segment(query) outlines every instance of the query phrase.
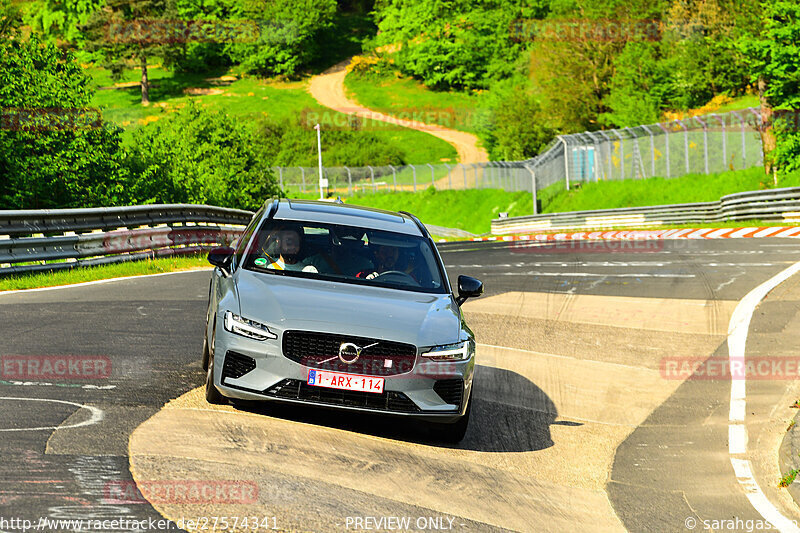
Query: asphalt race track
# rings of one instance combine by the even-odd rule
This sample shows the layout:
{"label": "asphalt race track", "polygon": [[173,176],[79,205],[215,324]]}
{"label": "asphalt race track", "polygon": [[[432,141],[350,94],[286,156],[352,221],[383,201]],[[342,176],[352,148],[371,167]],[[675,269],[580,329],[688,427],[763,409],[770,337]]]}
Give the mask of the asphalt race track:
{"label": "asphalt race track", "polygon": [[[668,371],[665,362],[727,360],[727,329],[736,304],[751,290],[800,260],[800,243],[792,239],[656,240],[636,243],[458,243],[441,247],[451,280],[468,273],[485,281],[486,294],[464,305],[466,316],[479,341],[473,416],[466,439],[456,447],[435,443],[425,431],[395,419],[354,417],[323,410],[251,405],[214,407],[205,403],[198,388],[205,382],[200,359],[210,272],[195,271],[52,290],[0,294],[3,369],[0,391],[0,533],[22,530],[1,520],[120,519],[140,520],[143,527],[110,531],[156,531],[146,520],[182,519],[183,530],[202,531],[202,519],[249,516],[268,519],[259,530],[304,531],[503,531],[629,531],[747,530],[746,521],[764,520],[751,504],[731,465],[728,445],[731,378]],[[797,376],[777,376],[773,373],[747,382],[747,457],[763,494],[783,516],[800,521],[800,511],[778,484],[777,445],[794,411],[787,408],[800,396]],[[773,358],[799,357],[800,274],[775,288],[756,310],[749,328],[746,357]],[[9,374],[5,361],[15,357],[72,356],[107,362],[110,373],[79,380],[33,379]],[[238,500],[121,499],[115,490],[134,481],[145,484],[234,483],[254,491]],[[42,531],[89,531],[74,525],[58,529],[51,525]]]}

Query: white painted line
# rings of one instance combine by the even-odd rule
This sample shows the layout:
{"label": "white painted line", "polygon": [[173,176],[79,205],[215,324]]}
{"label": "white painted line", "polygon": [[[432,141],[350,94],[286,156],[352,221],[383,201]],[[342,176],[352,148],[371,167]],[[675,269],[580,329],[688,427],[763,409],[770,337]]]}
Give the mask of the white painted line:
{"label": "white painted line", "polygon": [[746,452],[747,434],[745,427],[741,424],[731,424],[729,427],[729,454],[743,454]]}
{"label": "white painted line", "polygon": [[90,384],[78,385],[80,384],[69,384],[59,383],[59,384],[48,382],[24,381],[13,380],[6,382],[0,380],[0,383],[5,384],[9,384],[15,386],[58,386],[68,388],[80,388],[86,390],[108,390],[115,389],[116,385],[101,385],[101,386]]}
{"label": "white painted line", "polygon": [[21,401],[28,401],[49,402],[70,405],[80,408],[86,409],[90,411],[91,415],[90,419],[79,423],[66,426],[35,427],[31,428],[0,428],[0,432],[36,431],[45,430],[51,430],[68,429],[86,426],[95,424],[103,420],[104,416],[104,412],[100,409],[92,406],[62,400],[31,398],[5,397],[0,397],[0,400]]}
{"label": "white painted line", "polygon": [[744,422],[745,418],[746,401],[743,397],[742,399],[731,399],[729,413],[729,421],[737,421]]}
{"label": "white painted line", "polygon": [[[741,405],[746,402],[746,386],[745,375],[740,379],[732,379],[729,416],[729,450],[730,460],[739,482],[747,497],[757,512],[781,532],[800,532],[794,521],[784,516],[767,498],[758,485],[747,459],[733,456],[745,454],[747,449],[747,433]],[[732,366],[736,360],[739,364],[744,360],[747,336],[750,322],[756,307],[772,289],[793,275],[800,271],[800,261],[763,283],[748,293],[735,308],[729,323],[728,336],[729,361]]]}
{"label": "white painted line", "polygon": [[734,472],[737,478],[748,478],[752,477],[752,473],[749,462],[745,460],[737,459],[730,459],[734,469]]}
{"label": "white painted line", "polygon": [[213,268],[203,269],[185,270],[161,273],[111,278],[66,285],[62,285],[50,287],[46,287],[5,291],[0,291],[0,296],[11,294],[28,293],[53,290],[89,286],[119,281],[137,279],[141,278],[156,277],[202,271],[211,271]]}
{"label": "white painted line", "polygon": [[567,277],[592,277],[615,278],[696,278],[695,274],[663,274],[641,273],[620,274],[616,273],[597,273],[575,272],[542,272],[532,271],[530,272],[505,272],[499,273],[496,275],[511,276],[519,275],[532,276]]}

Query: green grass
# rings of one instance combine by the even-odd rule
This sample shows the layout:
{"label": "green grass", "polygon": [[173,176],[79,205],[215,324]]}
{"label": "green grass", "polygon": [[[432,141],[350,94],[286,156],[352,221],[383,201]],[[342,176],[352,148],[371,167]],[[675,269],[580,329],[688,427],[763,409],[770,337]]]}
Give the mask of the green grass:
{"label": "green grass", "polygon": [[778,484],[778,488],[785,488],[793,483],[798,473],[800,473],[797,469],[792,469],[782,477]]}
{"label": "green grass", "polygon": [[[563,183],[558,183],[540,192],[539,196],[542,200],[543,212],[548,213],[685,203],[715,201],[726,194],[772,188],[772,179],[765,176],[762,167],[755,167],[745,170],[729,171],[711,175],[693,174],[671,179],[659,178],[651,178],[639,180],[605,181],[586,183],[579,187],[566,191]],[[779,177],[778,187],[800,186],[800,173]]]}
{"label": "green grass", "polygon": [[66,285],[105,279],[178,271],[201,267],[210,267],[204,255],[200,256],[174,257],[92,267],[78,268],[67,271],[45,272],[29,274],[22,274],[0,278],[0,291],[18,290]]}
{"label": "green grass", "polygon": [[[495,189],[467,190],[452,190],[436,191],[431,187],[418,193],[408,192],[368,194],[358,194],[348,197],[342,196],[344,203],[397,211],[407,211],[417,216],[424,223],[450,228],[460,229],[476,234],[489,233],[491,219],[496,218],[499,212],[509,212],[509,216],[526,215],[532,213],[532,199],[530,194],[525,192],[507,192]],[[293,193],[292,197],[299,197],[318,200],[318,195],[309,194],[303,195]]]}
{"label": "green grass", "polygon": [[478,96],[472,93],[460,92],[434,91],[427,88],[419,82],[411,78],[392,75],[386,75],[349,73],[345,79],[345,87],[349,94],[362,105],[384,113],[402,118],[414,118],[421,121],[472,133],[476,133],[475,115],[478,105]]}
{"label": "green grass", "polygon": [[730,111],[745,109],[751,107],[759,107],[760,103],[757,95],[745,95],[732,99],[734,100],[721,106],[715,113],[722,113]]}
{"label": "green grass", "polygon": [[[308,112],[308,120],[313,120],[315,112],[318,117],[327,117],[330,124],[348,124],[344,115],[320,106],[306,90],[306,82],[275,82],[250,78],[241,79],[223,84],[208,80],[226,74],[220,71],[203,74],[177,74],[156,66],[147,69],[151,83],[150,95],[151,103],[148,107],[141,106],[141,91],[139,86],[123,88],[97,90],[91,105],[100,108],[105,119],[124,127],[123,140],[131,142],[133,131],[149,122],[159,120],[178,110],[192,100],[211,110],[223,111],[231,116],[241,117],[242,121],[254,125],[257,118],[267,116],[279,120],[289,119]],[[403,128],[376,128],[370,131],[383,140],[402,148],[411,164],[457,160],[457,153],[449,143],[425,133]],[[107,70],[93,67],[85,70],[92,76],[94,87],[111,87],[115,84]],[[137,82],[140,76],[139,71],[127,70],[120,82]],[[186,94],[187,89],[198,89],[219,93],[195,95]],[[323,120],[323,140],[325,126]]]}
{"label": "green grass", "polygon": [[[697,202],[714,201],[727,194],[771,188],[772,180],[766,178],[761,167],[709,175],[689,175],[672,179],[654,178],[638,180],[593,182],[584,184],[567,192],[562,181],[538,192],[538,198],[544,207],[543,212],[548,213]],[[509,216],[532,215],[532,197],[528,192],[508,192],[495,189],[434,191],[429,188],[422,192],[387,192],[356,194],[348,196],[338,193],[346,203],[369,206],[393,211],[404,210],[416,214],[426,224],[461,229],[477,234],[490,232],[490,220],[498,217],[498,212],[509,212]],[[703,223],[702,227],[726,227],[786,225],[785,221],[769,221],[751,220],[711,223]],[[800,186],[800,173],[779,178],[778,187]],[[643,229],[664,229],[697,227],[698,223],[661,225]],[[316,193],[291,193],[291,197],[313,199],[319,198]]]}

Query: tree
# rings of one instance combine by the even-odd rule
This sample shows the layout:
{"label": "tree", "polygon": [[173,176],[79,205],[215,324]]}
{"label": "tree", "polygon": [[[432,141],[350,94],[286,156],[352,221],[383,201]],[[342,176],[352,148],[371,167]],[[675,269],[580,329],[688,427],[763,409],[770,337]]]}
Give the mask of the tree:
{"label": "tree", "polygon": [[425,85],[438,89],[485,89],[493,82],[511,75],[513,64],[529,43],[524,36],[516,35],[513,31],[515,24],[546,12],[546,3],[527,0],[489,0],[482,2],[467,0],[389,0],[376,7],[379,31],[376,42],[380,49],[391,49],[397,68],[402,72],[422,80]]}
{"label": "tree", "polygon": [[234,62],[240,63],[245,72],[266,76],[282,75],[287,76],[294,75],[301,68],[309,64],[327,44],[318,41],[317,37],[320,31],[330,26],[337,9],[337,0],[242,0],[242,4],[237,13],[239,17],[258,23],[261,31],[255,42],[235,42],[227,45],[228,54]]}
{"label": "tree", "polygon": [[273,174],[259,158],[254,148],[254,139],[246,126],[223,113],[206,111],[193,103],[177,113],[140,129],[135,132],[129,160],[132,178],[126,191],[131,201],[139,203],[198,203],[245,209],[257,209],[267,198],[280,193]]}
{"label": "tree", "polygon": [[[757,84],[761,110],[761,133],[766,174],[772,174],[779,166],[785,170],[794,170],[800,168],[800,143],[797,118],[800,111],[800,5],[791,0],[764,0],[762,4],[763,14],[763,25],[760,32],[741,36],[739,45],[750,61],[752,81]],[[776,118],[776,110],[781,112]]]}
{"label": "tree", "polygon": [[551,111],[551,121],[560,131],[570,132],[599,129],[602,115],[611,111],[606,100],[611,90],[611,84],[616,70],[615,61],[629,42],[652,40],[667,4],[667,0],[644,0],[637,2],[622,0],[559,0],[551,2],[551,13],[545,21],[544,31],[535,36],[532,52],[531,69],[532,80],[537,91],[544,96],[543,107]]}
{"label": "tree", "polygon": [[120,132],[103,124],[98,112],[87,108],[91,99],[90,81],[69,52],[62,51],[52,44],[42,44],[35,34],[27,41],[15,40],[0,43],[0,108],[3,112],[0,128],[0,208],[17,209],[52,208],[115,205],[120,202],[122,189],[120,181],[125,179]]}
{"label": "tree", "polygon": [[88,22],[93,13],[103,4],[103,0],[40,0],[35,9],[30,10],[29,24],[36,30],[46,36],[60,39],[79,46],[83,44],[84,36],[80,28]]}
{"label": "tree", "polygon": [[661,113],[673,99],[673,76],[668,62],[660,57],[657,43],[645,42],[628,42],[621,54],[614,59],[615,71],[611,79],[609,93],[604,99],[604,103],[610,111],[600,115],[600,122],[605,125],[616,127],[627,127],[658,122],[661,118]]}
{"label": "tree", "polygon": [[148,58],[164,53],[166,47],[173,43],[168,18],[173,13],[167,0],[106,0],[104,6],[93,13],[83,28],[88,37],[87,50],[102,52],[105,58],[103,66],[110,69],[115,79],[119,79],[128,62],[137,62],[141,70],[141,92],[143,105],[149,105],[149,85],[147,65]]}
{"label": "tree", "polygon": [[13,37],[17,34],[19,26],[21,22],[21,14],[18,8],[9,0],[0,0],[0,42],[7,40]]}

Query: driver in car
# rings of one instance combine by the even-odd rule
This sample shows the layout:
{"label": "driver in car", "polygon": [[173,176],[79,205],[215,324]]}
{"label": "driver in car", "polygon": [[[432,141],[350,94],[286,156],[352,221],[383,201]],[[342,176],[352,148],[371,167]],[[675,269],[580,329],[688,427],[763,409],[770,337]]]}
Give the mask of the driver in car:
{"label": "driver in car", "polygon": [[377,277],[381,274],[391,271],[399,271],[409,275],[416,280],[416,278],[413,273],[413,264],[409,264],[405,270],[401,270],[398,264],[400,253],[399,248],[395,246],[383,245],[378,245],[374,255],[375,257],[375,268],[361,271],[356,276],[357,278],[372,279]]}

